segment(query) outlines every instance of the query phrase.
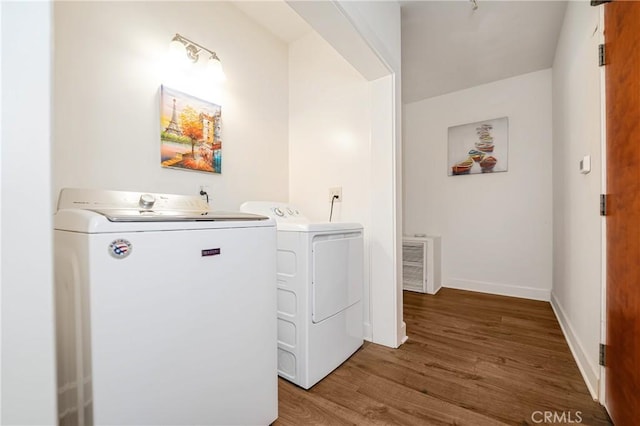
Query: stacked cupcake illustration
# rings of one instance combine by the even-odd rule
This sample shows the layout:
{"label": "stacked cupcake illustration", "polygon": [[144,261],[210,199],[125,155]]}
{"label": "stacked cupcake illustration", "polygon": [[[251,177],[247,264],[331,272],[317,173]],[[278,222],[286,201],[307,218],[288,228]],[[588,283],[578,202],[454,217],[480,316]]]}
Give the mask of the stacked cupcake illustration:
{"label": "stacked cupcake illustration", "polygon": [[455,175],[468,174],[473,166],[474,163],[478,163],[482,173],[492,172],[498,160],[494,156],[490,155],[494,150],[494,139],[491,133],[494,127],[490,124],[481,124],[476,130],[478,139],[475,143],[475,149],[468,150],[468,157],[464,160],[453,165],[452,168],[452,173]]}
{"label": "stacked cupcake illustration", "polygon": [[475,129],[478,136],[479,141],[475,143],[477,149],[482,152],[493,152],[494,148],[493,138],[490,132],[493,130],[493,126],[489,124],[483,124]]}

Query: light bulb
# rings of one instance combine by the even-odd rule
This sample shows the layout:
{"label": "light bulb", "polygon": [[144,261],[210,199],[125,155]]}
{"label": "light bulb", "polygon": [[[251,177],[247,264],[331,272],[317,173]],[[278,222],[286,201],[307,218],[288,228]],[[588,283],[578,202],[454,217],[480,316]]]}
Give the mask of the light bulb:
{"label": "light bulb", "polygon": [[212,76],[215,80],[220,81],[224,81],[226,78],[220,61],[217,55],[213,54],[207,62],[207,71],[208,75]]}
{"label": "light bulb", "polygon": [[185,52],[185,48],[184,44],[180,41],[178,39],[174,38],[171,42],[169,46],[169,56],[174,60],[182,60],[184,57],[186,53]]}

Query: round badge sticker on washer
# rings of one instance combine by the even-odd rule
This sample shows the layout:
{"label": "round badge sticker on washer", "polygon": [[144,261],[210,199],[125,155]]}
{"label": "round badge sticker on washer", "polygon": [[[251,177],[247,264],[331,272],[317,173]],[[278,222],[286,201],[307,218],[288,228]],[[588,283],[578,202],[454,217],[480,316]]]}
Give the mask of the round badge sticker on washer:
{"label": "round badge sticker on washer", "polygon": [[115,239],[109,246],[109,252],[111,256],[117,259],[122,259],[128,257],[132,250],[132,244],[128,240],[124,239]]}

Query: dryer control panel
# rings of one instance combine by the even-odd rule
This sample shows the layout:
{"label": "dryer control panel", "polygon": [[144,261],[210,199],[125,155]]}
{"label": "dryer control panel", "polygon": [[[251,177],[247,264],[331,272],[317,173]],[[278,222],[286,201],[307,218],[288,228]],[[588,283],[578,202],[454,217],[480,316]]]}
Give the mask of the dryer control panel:
{"label": "dryer control panel", "polygon": [[281,217],[291,217],[300,216],[300,212],[297,209],[289,207],[284,208],[280,207],[273,207],[272,210],[275,215]]}
{"label": "dryer control panel", "polygon": [[273,218],[278,222],[303,223],[309,223],[309,221],[300,211],[297,207],[287,203],[268,201],[249,201],[244,203],[239,207],[242,212],[257,214],[267,216]]}

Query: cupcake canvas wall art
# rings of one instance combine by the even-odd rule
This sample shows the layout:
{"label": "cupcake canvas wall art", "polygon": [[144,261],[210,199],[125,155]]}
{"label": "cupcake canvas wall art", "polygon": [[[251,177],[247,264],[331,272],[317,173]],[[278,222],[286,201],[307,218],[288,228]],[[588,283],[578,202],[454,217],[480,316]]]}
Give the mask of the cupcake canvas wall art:
{"label": "cupcake canvas wall art", "polygon": [[455,126],[448,128],[448,176],[489,173],[507,171],[508,161],[508,117],[503,117]]}

